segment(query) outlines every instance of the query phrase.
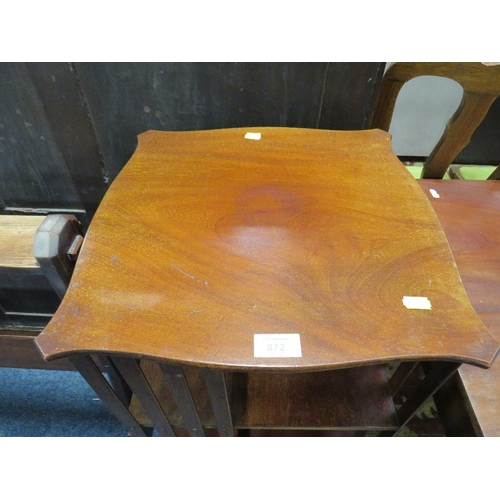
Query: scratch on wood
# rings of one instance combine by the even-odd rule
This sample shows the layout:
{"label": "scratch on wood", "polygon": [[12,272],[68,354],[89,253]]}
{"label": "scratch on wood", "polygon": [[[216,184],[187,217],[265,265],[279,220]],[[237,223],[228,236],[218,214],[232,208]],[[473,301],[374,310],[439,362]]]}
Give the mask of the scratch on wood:
{"label": "scratch on wood", "polygon": [[191,278],[192,279],[196,279],[195,276],[192,275],[186,272],[180,268],[178,267],[170,261],[170,263],[171,267],[172,267],[183,274]]}
{"label": "scratch on wood", "polygon": [[189,316],[203,312],[203,310],[195,310],[190,313],[187,315]]}

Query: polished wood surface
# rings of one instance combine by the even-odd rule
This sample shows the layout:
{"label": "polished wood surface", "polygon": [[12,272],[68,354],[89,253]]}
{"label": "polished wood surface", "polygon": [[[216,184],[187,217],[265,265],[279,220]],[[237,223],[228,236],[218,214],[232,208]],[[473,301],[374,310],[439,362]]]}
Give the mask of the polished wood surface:
{"label": "polished wood surface", "polygon": [[[500,212],[500,184],[496,181],[448,181],[420,180],[420,184],[433,206],[440,220],[449,242],[464,285],[471,302],[482,321],[496,339],[500,341],[500,228],[498,224],[498,216]],[[500,436],[500,365],[496,361],[489,370],[477,370],[463,365],[458,372],[466,392],[466,396],[473,412],[481,433],[486,436]],[[435,199],[430,193],[429,189],[433,189],[441,196]]]}
{"label": "polished wood surface", "polygon": [[[346,132],[279,128],[261,128],[184,132],[150,132],[140,135],[138,149],[106,194],[88,232],[68,292],[53,320],[36,341],[47,360],[71,354],[99,352],[143,357],[177,363],[238,370],[323,370],[405,359],[432,359],[464,362],[488,368],[499,346],[476,316],[464,292],[442,229],[423,192],[391,151],[389,134],[379,131]],[[300,333],[303,357],[287,358],[254,358],[253,339],[254,333]],[[432,302],[432,310],[410,310],[402,305],[403,296],[425,296]],[[262,133],[261,140],[245,139],[246,132]]]}
{"label": "polished wood surface", "polygon": [[427,159],[422,174],[422,178],[442,178],[449,166],[461,150],[469,143],[473,133],[485,117],[489,109],[500,93],[500,66],[493,66],[478,62],[470,63],[430,63],[418,62],[410,63],[398,62],[389,67],[384,76],[382,83],[372,126],[388,131],[399,91],[407,81],[420,76],[436,76],[449,78],[459,83],[464,91],[462,102],[457,110],[447,124],[444,134]]}

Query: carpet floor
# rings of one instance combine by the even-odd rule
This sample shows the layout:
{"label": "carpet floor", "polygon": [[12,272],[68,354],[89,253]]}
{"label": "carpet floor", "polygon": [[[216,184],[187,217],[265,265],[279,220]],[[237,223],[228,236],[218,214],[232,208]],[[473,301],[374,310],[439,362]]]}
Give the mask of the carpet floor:
{"label": "carpet floor", "polygon": [[[0,368],[0,437],[122,437],[127,435],[120,423],[97,396],[77,372]],[[434,405],[431,400],[412,420],[409,424],[400,431],[399,436],[408,437],[445,436]]]}
{"label": "carpet floor", "polygon": [[51,437],[102,437],[125,436],[126,432],[120,423],[101,401],[78,373],[62,371],[0,368],[0,437],[13,437],[17,436],[34,437],[44,436]]}

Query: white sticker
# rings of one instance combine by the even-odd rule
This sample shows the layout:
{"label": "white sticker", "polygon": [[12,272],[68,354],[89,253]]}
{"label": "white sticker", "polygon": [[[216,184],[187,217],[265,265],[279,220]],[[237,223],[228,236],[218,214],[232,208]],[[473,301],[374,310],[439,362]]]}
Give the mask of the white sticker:
{"label": "white sticker", "polygon": [[261,138],[261,133],[259,133],[247,132],[244,137],[247,139],[254,140],[260,140]]}
{"label": "white sticker", "polygon": [[300,334],[295,333],[279,334],[274,334],[267,333],[263,334],[254,334],[254,357],[302,357]]}
{"label": "white sticker", "polygon": [[434,189],[429,189],[430,193],[432,196],[432,197],[436,198],[440,198],[440,196],[438,192]]}
{"label": "white sticker", "polygon": [[411,309],[420,309],[431,310],[431,303],[427,297],[409,296],[403,296],[402,302],[406,308]]}

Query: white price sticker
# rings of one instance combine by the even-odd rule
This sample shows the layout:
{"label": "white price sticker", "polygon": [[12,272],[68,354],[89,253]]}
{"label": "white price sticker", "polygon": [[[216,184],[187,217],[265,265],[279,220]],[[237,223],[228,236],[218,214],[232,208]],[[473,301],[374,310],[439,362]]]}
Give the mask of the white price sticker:
{"label": "white price sticker", "polygon": [[431,303],[427,297],[411,296],[404,296],[402,300],[405,307],[409,309],[422,309],[429,310],[432,308]]}
{"label": "white price sticker", "polygon": [[300,334],[296,333],[278,334],[273,334],[266,333],[262,334],[254,334],[254,357],[302,357]]}
{"label": "white price sticker", "polygon": [[262,136],[260,132],[255,133],[253,132],[247,132],[244,137],[247,139],[252,140],[260,140]]}

